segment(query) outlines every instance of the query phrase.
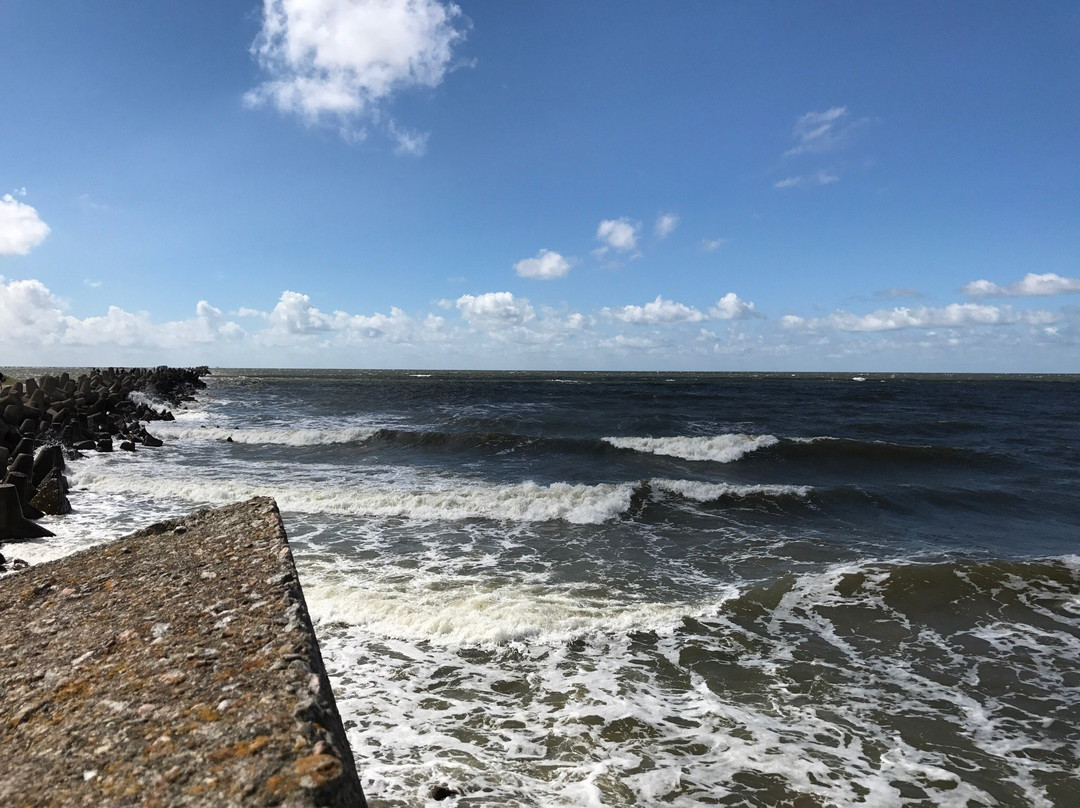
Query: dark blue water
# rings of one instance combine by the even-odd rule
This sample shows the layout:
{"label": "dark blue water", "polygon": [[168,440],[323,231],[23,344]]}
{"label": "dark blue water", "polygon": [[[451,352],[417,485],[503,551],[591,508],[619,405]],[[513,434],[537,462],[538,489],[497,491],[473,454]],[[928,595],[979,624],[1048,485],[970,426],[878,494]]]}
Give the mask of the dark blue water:
{"label": "dark blue water", "polygon": [[1080,556],[1080,429],[1076,415],[1080,378],[485,373],[328,371],[221,371],[197,407],[157,429],[168,445],[157,453],[86,458],[73,471],[85,509],[116,526],[260,493],[275,496],[282,510],[372,804],[425,805],[434,784],[452,787],[465,805],[1080,805]]}

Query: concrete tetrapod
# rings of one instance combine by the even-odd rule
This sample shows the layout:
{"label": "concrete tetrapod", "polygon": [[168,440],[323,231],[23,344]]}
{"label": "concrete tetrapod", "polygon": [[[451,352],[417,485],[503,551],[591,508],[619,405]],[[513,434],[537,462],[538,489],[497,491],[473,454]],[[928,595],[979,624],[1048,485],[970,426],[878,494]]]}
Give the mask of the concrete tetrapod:
{"label": "concrete tetrapod", "polygon": [[52,532],[28,519],[24,515],[16,487],[11,484],[0,484],[0,542],[7,542],[50,537],[55,536]]}

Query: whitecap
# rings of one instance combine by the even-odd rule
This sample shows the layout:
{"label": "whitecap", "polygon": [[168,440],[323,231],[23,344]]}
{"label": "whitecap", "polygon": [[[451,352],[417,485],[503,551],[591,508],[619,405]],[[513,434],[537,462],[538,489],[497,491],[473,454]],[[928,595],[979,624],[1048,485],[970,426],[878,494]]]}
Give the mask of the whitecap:
{"label": "whitecap", "polygon": [[639,452],[670,456],[693,461],[710,461],[724,463],[733,462],[754,451],[774,445],[780,441],[773,435],[753,435],[737,433],[729,433],[713,436],[680,436],[656,438],[650,437],[606,437],[602,439],[616,448],[630,449]]}

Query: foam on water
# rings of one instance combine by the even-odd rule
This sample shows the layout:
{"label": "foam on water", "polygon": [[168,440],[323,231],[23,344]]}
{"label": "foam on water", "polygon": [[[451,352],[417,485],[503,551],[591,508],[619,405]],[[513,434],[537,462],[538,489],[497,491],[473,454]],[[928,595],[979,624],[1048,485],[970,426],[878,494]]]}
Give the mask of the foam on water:
{"label": "foam on water", "polygon": [[[669,618],[650,625],[616,625],[627,604],[616,592],[599,611],[604,614],[563,635],[557,616],[550,628],[499,644],[498,637],[478,627],[486,620],[513,627],[502,607],[519,610],[530,619],[545,611],[531,608],[527,586],[492,611],[483,597],[475,617],[459,606],[463,591],[482,582],[416,580],[421,603],[405,631],[396,621],[374,620],[367,606],[338,603],[341,591],[320,589],[313,596],[326,658],[368,793],[389,807],[422,804],[429,784],[445,784],[484,804],[557,806],[656,804],[691,806],[723,800],[754,805],[807,804],[899,806],[922,804],[960,808],[975,804],[1051,806],[1059,803],[1063,780],[1048,760],[1077,755],[1067,739],[1053,740],[1043,720],[1007,694],[996,695],[969,676],[988,660],[964,654],[959,644],[973,637],[990,642],[1005,665],[1039,653],[1025,676],[1038,693],[1059,703],[1063,716],[1080,695],[1080,683],[1039,673],[1039,666],[1080,657],[1074,647],[1077,620],[1058,630],[1028,632],[1023,624],[940,633],[887,604],[884,596],[896,569],[847,563],[796,577],[773,608],[746,586],[738,596],[730,590],[707,605],[668,604]],[[893,638],[888,642],[861,635],[844,611],[863,610],[874,632]],[[745,620],[745,598],[768,612],[768,621]],[[426,609],[464,627],[461,632],[419,614]],[[411,584],[401,579],[396,600],[399,608]],[[854,575],[865,583],[855,597],[847,584]]]}
{"label": "foam on water", "polygon": [[177,421],[155,423],[152,428],[154,434],[163,439],[175,440],[230,441],[235,443],[295,446],[327,445],[360,442],[369,438],[379,430],[374,427],[360,427],[321,429],[287,427],[258,429],[197,425]]}
{"label": "foam on water", "polygon": [[310,610],[317,619],[363,627],[382,636],[454,646],[529,641],[556,642],[597,631],[647,630],[677,623],[685,615],[701,609],[684,604],[636,602],[596,594],[596,588],[504,579],[494,576],[439,575],[424,571],[405,574],[403,569],[384,564],[366,574],[356,571],[344,578],[321,572],[304,588]]}
{"label": "foam on water", "polygon": [[103,493],[92,491],[77,491],[70,494],[73,511],[62,516],[45,516],[38,523],[55,533],[55,537],[7,544],[3,547],[6,557],[21,559],[33,565],[54,560],[108,541],[161,520],[182,515],[188,511],[165,502],[150,500],[134,502],[127,493]]}
{"label": "foam on water", "polygon": [[540,522],[557,520],[577,524],[598,524],[629,510],[636,484],[577,485],[558,483],[544,486],[529,482],[516,485],[460,484],[422,490],[374,489],[362,485],[342,483],[333,485],[291,484],[281,480],[210,479],[191,476],[139,476],[113,473],[101,468],[81,467],[71,476],[75,484],[110,493],[130,493],[202,503],[224,503],[261,495],[273,496],[283,510],[344,515],[397,516],[421,520],[460,520],[478,518],[506,521]]}
{"label": "foam on water", "polygon": [[725,483],[710,483],[688,480],[654,479],[649,482],[654,489],[677,495],[693,501],[704,503],[730,497],[741,498],[756,496],[764,496],[772,498],[781,498],[786,497],[805,498],[814,490],[809,486],[781,485],[737,485]]}
{"label": "foam on water", "polygon": [[682,436],[656,438],[650,437],[606,437],[602,439],[615,447],[647,453],[676,457],[684,460],[729,463],[740,459],[747,454],[779,443],[778,439],[771,435],[753,435],[732,433],[713,436],[692,437]]}
{"label": "foam on water", "polygon": [[[405,517],[417,520],[452,520],[483,519],[518,522],[562,521],[573,524],[600,524],[629,512],[637,492],[644,486],[663,492],[701,503],[727,498],[765,497],[778,499],[786,497],[805,498],[812,489],[806,486],[772,485],[742,485],[666,479],[620,483],[579,484],[557,483],[543,485],[533,482],[499,485],[461,478],[421,477],[408,473],[403,479],[370,469],[361,481],[345,478],[329,479],[333,468],[316,466],[303,469],[288,469],[259,477],[244,475],[252,470],[251,464],[221,460],[216,475],[192,475],[186,467],[156,466],[154,474],[142,474],[138,467],[112,462],[82,463],[70,473],[73,484],[103,493],[117,494],[132,493],[148,497],[221,504],[260,495],[274,496],[282,510],[356,516]],[[246,476],[225,476],[230,470]]]}

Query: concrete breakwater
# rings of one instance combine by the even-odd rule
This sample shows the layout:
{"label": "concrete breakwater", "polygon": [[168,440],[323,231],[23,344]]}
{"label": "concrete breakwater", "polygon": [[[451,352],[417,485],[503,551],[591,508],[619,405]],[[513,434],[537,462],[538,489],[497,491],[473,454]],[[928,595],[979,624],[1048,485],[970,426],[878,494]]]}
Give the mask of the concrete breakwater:
{"label": "concrete breakwater", "polygon": [[143,421],[172,420],[172,413],[135,400],[132,394],[139,393],[173,406],[192,398],[194,391],[206,385],[200,379],[210,371],[205,367],[176,369],[169,367],[95,370],[74,378],[66,372],[18,381],[0,380],[0,543],[51,536],[50,532],[34,521],[44,515],[60,515],[70,511],[67,480],[64,475],[65,457],[73,458],[83,451],[135,450],[139,447],[159,447],[163,443],[145,430]]}
{"label": "concrete breakwater", "polygon": [[102,805],[181,806],[365,806],[364,797],[319,650],[280,516],[273,500],[260,498],[161,523],[109,543],[0,579],[0,804],[7,806]]}
{"label": "concrete breakwater", "polygon": [[[199,806],[362,806],[366,804],[316,640],[280,516],[273,500],[260,498],[158,524],[103,545],[0,578],[0,806]],[[151,406],[150,401],[176,406],[192,398],[208,368],[103,369],[74,377],[66,373],[16,381],[0,378],[0,546],[53,535],[35,521],[45,514],[60,515],[70,511],[65,465],[85,453],[161,447],[142,422],[173,419],[171,412]],[[27,565],[9,561],[0,555],[0,570]]]}

